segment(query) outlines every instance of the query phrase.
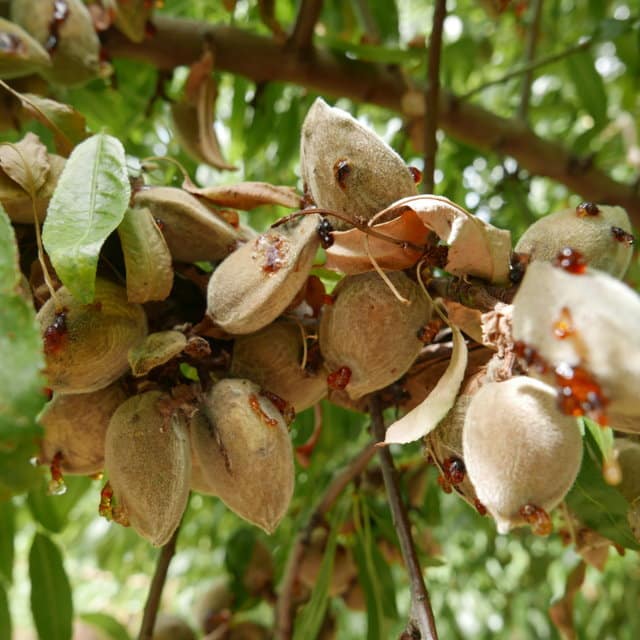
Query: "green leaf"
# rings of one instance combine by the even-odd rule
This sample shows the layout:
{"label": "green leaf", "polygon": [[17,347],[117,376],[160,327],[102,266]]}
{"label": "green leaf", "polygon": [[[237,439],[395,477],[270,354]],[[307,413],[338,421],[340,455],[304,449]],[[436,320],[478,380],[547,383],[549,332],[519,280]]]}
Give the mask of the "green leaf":
{"label": "green leaf", "polygon": [[164,300],[169,296],[173,283],[172,257],[163,235],[148,208],[127,210],[118,228],[118,232],[125,261],[127,296],[130,302],[139,303]]}
{"label": "green leaf", "polygon": [[566,497],[566,501],[569,507],[585,525],[623,547],[636,550],[640,549],[640,545],[633,535],[627,520],[628,503],[619,491],[604,482],[602,474],[601,458],[598,452],[598,444],[588,431],[584,438],[584,453],[581,468],[574,486]]}
{"label": "green leaf", "polygon": [[247,598],[247,594],[243,582],[243,578],[246,572],[251,559],[257,536],[254,529],[242,528],[233,533],[226,546],[225,561],[225,566],[229,574],[233,577],[232,586],[232,590],[240,603]]}
{"label": "green leaf", "polygon": [[30,491],[27,497],[27,503],[33,516],[40,524],[51,532],[58,533],[66,527],[69,514],[80,498],[84,495],[91,485],[91,479],[83,476],[65,476],[66,493],[59,495],[48,495],[46,483],[41,486]]}
{"label": "green leaf", "polygon": [[33,439],[29,438],[20,443],[10,451],[0,451],[0,500],[8,500],[11,496],[23,493],[41,482],[42,470],[32,465],[29,460],[35,455],[37,448]]}
{"label": "green leaf", "polygon": [[87,304],[93,301],[95,290],[95,280],[100,250],[105,240],[120,224],[128,207],[130,195],[130,186],[127,174],[125,153],[121,143],[114,137],[103,133],[92,136],[76,147],[66,163],[50,203],[43,229],[43,242],[59,278],[79,302]]}
{"label": "green leaf", "polygon": [[337,543],[337,535],[346,513],[344,508],[335,511],[331,521],[331,530],[329,535],[315,586],[311,598],[302,608],[296,619],[294,630],[293,640],[315,640],[323,622],[329,601],[329,589]]}
{"label": "green leaf", "polygon": [[33,307],[18,295],[8,295],[0,294],[0,351],[3,363],[0,367],[0,388],[3,392],[0,396],[0,451],[9,450],[17,446],[19,441],[39,434],[41,430],[35,420],[45,401],[42,391],[45,384],[40,372],[43,366],[42,342]]}
{"label": "green leaf", "polygon": [[607,95],[602,78],[595,68],[592,56],[589,52],[583,51],[566,58],[567,69],[574,85],[576,93],[583,107],[592,117],[596,126],[600,128],[607,123]]}
{"label": "green leaf", "polygon": [[18,252],[15,235],[11,222],[1,203],[0,206],[0,294],[4,294],[13,293],[19,281],[20,273],[18,259]]}
{"label": "green leaf", "polygon": [[[0,585],[5,582],[9,585],[12,581],[13,575],[14,553],[15,521],[15,505],[9,500],[0,502]],[[1,633],[0,637],[4,637]]]}
{"label": "green leaf", "polygon": [[11,617],[8,602],[7,594],[2,584],[0,584],[0,638],[10,639],[12,636],[12,632]]}
{"label": "green leaf", "polygon": [[72,632],[73,608],[70,583],[64,568],[60,551],[50,538],[38,532],[34,537],[29,556],[29,572],[31,587],[31,608],[38,635],[41,640],[71,640]]}
{"label": "green leaf", "polygon": [[131,640],[131,637],[125,627],[112,616],[102,613],[94,612],[96,613],[83,613],[79,616],[81,620],[101,630],[107,634],[107,636],[113,640]]}

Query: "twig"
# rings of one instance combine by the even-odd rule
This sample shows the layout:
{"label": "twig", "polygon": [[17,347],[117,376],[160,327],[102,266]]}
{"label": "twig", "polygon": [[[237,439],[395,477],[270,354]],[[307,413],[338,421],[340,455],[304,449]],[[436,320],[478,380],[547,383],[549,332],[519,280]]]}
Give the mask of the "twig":
{"label": "twig", "polygon": [[[388,497],[393,520],[398,537],[403,558],[408,571],[410,580],[411,606],[410,618],[407,628],[408,637],[418,640],[438,640],[434,617],[411,532],[411,526],[405,505],[400,494],[399,480],[390,451],[387,447],[381,447],[379,451],[383,477]],[[385,429],[380,398],[376,394],[372,394],[369,403],[373,434],[377,441],[382,442],[385,437]]]}
{"label": "twig", "polygon": [[425,93],[424,134],[424,160],[423,183],[422,187],[424,193],[433,193],[435,184],[435,161],[437,149],[437,137],[440,85],[440,60],[441,56],[443,24],[446,16],[446,0],[435,0],[431,34],[429,38],[427,58],[427,81]]}
{"label": "twig", "polygon": [[381,40],[380,32],[371,11],[368,0],[356,0],[356,6],[362,20],[365,32],[368,39],[368,44],[379,44]]}
{"label": "twig", "polygon": [[[532,12],[533,10],[532,22],[528,34],[527,44],[525,56],[526,63],[531,63],[534,59],[539,37],[543,4],[543,0],[533,0]],[[525,122],[527,119],[530,101],[531,90],[531,86],[533,78],[533,70],[529,69],[524,75],[522,82],[521,96],[518,111],[518,119]]]}
{"label": "twig", "polygon": [[507,288],[474,282],[468,282],[463,279],[456,279],[444,277],[430,279],[427,284],[428,292],[435,297],[441,297],[481,311],[491,311],[497,302],[510,304],[517,290],[516,285]]}
{"label": "twig", "polygon": [[150,586],[148,595],[144,610],[143,618],[138,638],[138,640],[152,640],[155,625],[160,602],[166,579],[170,563],[175,553],[176,544],[180,529],[180,524],[175,531],[168,542],[162,547],[158,557],[155,572]]}
{"label": "twig", "polygon": [[311,48],[313,39],[313,34],[321,13],[323,4],[323,0],[302,0],[296,19],[295,25],[289,40],[289,46],[297,51],[303,51]]}
{"label": "twig", "polygon": [[309,543],[312,531],[322,520],[344,490],[352,480],[362,473],[375,454],[377,449],[374,443],[369,443],[346,467],[335,476],[311,514],[305,527],[298,534],[289,555],[276,606],[275,619],[275,639],[280,640],[291,640],[293,629],[293,607],[294,587],[299,572],[299,568]]}
{"label": "twig", "polygon": [[492,86],[505,83],[505,82],[536,70],[542,67],[564,59],[579,52],[589,48],[596,42],[596,38],[592,37],[556,53],[545,56],[522,66],[507,73],[500,77],[482,84],[457,97],[464,101]]}

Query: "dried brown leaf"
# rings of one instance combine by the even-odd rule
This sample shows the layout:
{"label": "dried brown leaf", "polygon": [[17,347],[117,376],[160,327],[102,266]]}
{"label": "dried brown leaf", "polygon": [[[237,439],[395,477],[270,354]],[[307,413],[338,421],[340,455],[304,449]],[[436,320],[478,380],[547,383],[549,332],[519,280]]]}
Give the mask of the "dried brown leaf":
{"label": "dried brown leaf", "polygon": [[50,166],[47,150],[38,137],[32,133],[27,133],[23,139],[16,143],[4,143],[0,145],[0,165],[3,171],[27,193],[33,196],[42,187],[48,177]]}

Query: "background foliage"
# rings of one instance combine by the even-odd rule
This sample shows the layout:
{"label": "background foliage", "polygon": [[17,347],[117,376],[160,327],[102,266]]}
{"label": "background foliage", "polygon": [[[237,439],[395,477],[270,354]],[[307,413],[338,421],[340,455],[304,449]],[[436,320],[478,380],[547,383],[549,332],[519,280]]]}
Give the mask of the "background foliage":
{"label": "background foliage", "polygon": [[[20,451],[0,448],[0,632],[0,638],[10,638],[11,621],[15,638],[28,638],[34,626],[48,629],[46,639],[68,638],[73,592],[73,612],[120,640],[136,630],[156,553],[132,532],[97,518],[96,480],[69,477],[65,496],[46,496],[46,480],[31,470],[23,477],[11,465]],[[169,155],[178,159],[201,185],[258,180],[301,187],[298,170],[299,131],[304,115],[317,94],[307,87],[277,82],[259,82],[220,70],[216,128],[228,159],[239,171],[226,174],[196,163],[182,151],[172,132],[169,103],[161,95],[176,99],[183,89],[188,69],[180,66],[170,75],[138,60],[115,57],[113,77],[73,89],[53,88],[50,95],[83,113],[92,132],[105,131],[121,140],[133,171],[144,157]],[[430,469],[426,489],[412,510],[441,638],[559,638],[546,610],[564,594],[567,578],[580,558],[556,533],[543,540],[523,530],[497,537],[491,520],[482,518],[457,499],[441,492]],[[640,113],[640,4],[635,0],[545,0],[537,44],[537,58],[564,51],[589,38],[589,45],[533,72],[528,124],[539,137],[564,144],[576,159],[587,159],[616,180],[638,184]],[[323,403],[325,428],[307,469],[298,468],[295,497],[288,516],[273,537],[254,532],[212,497],[193,496],[186,517],[163,601],[163,610],[179,613],[193,623],[193,604],[214,578],[230,572],[257,535],[274,554],[277,575],[281,575],[291,542],[334,472],[367,443],[366,417]],[[538,217],[581,200],[560,182],[531,174],[514,159],[496,149],[479,149],[441,131],[435,190],[518,236]],[[535,2],[449,0],[441,65],[443,87],[462,96],[526,64],[525,45]],[[339,55],[400,69],[408,78],[426,78],[424,39],[429,30],[432,3],[415,0],[326,0],[316,30],[315,43]],[[611,550],[604,573],[590,567],[573,611],[579,637],[624,640],[639,637],[640,568],[634,550],[620,556]],[[338,598],[330,602],[339,638],[384,638],[397,637],[404,625],[409,592],[401,563],[388,563],[376,550],[368,565],[361,557],[360,579],[382,599],[382,610],[354,614]],[[395,535],[379,480],[373,470],[358,487],[350,487],[339,504],[351,519],[356,512],[372,529],[338,534],[361,550],[378,548],[369,537],[395,544]],[[156,13],[237,27],[270,37],[256,1],[165,0]],[[336,95],[325,95],[372,127],[412,165],[422,166],[420,131],[393,112]],[[504,118],[516,118],[521,107],[522,74],[474,93],[467,99]],[[396,451],[408,492],[413,474],[423,473],[418,447]],[[17,131],[4,124],[1,139],[12,141],[33,130],[53,149],[52,134],[33,120]],[[297,18],[298,2],[275,1],[275,17],[287,31]],[[294,444],[303,444],[312,430],[313,416],[311,410],[297,417],[293,432]],[[267,207],[246,217],[252,226],[261,230],[283,212]],[[165,164],[150,174],[153,182],[179,185],[182,176]],[[246,617],[270,624],[271,608],[247,602]],[[0,326],[7,313],[20,313],[19,303],[0,290]],[[0,389],[10,399],[12,372],[3,361],[0,371]],[[627,281],[637,288],[640,276],[636,260]],[[23,412],[34,417],[40,407],[35,399]]]}

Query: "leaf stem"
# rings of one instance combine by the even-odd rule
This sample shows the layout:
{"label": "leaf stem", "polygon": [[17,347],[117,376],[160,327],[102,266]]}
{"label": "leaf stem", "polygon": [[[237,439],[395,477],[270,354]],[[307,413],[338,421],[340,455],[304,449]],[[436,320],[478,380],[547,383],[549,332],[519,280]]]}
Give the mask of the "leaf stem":
{"label": "leaf stem", "polygon": [[[423,577],[411,531],[411,526],[406,507],[400,494],[399,479],[390,451],[387,447],[379,447],[381,468],[394,524],[398,537],[403,558],[410,577],[411,610],[406,632],[409,638],[414,638],[418,640],[438,640],[434,617],[428,592]],[[379,443],[385,440],[385,427],[383,417],[381,400],[377,394],[372,394],[369,403],[369,411],[371,416],[373,436]]]}
{"label": "leaf stem", "polygon": [[288,640],[292,639],[294,616],[293,606],[294,590],[300,567],[310,541],[310,535],[352,480],[362,473],[376,453],[375,443],[371,442],[338,473],[334,477],[312,512],[305,527],[298,534],[290,550],[276,606],[275,619],[275,639],[280,640]]}
{"label": "leaf stem", "polygon": [[170,563],[175,553],[176,548],[176,544],[180,529],[179,524],[168,542],[162,547],[157,560],[155,572],[151,582],[147,599],[144,610],[140,631],[138,636],[138,640],[152,640],[159,607]]}
{"label": "leaf stem", "polygon": [[310,49],[313,43],[313,34],[321,13],[323,5],[323,0],[302,0],[296,19],[294,27],[287,45],[297,51],[304,51]]}

